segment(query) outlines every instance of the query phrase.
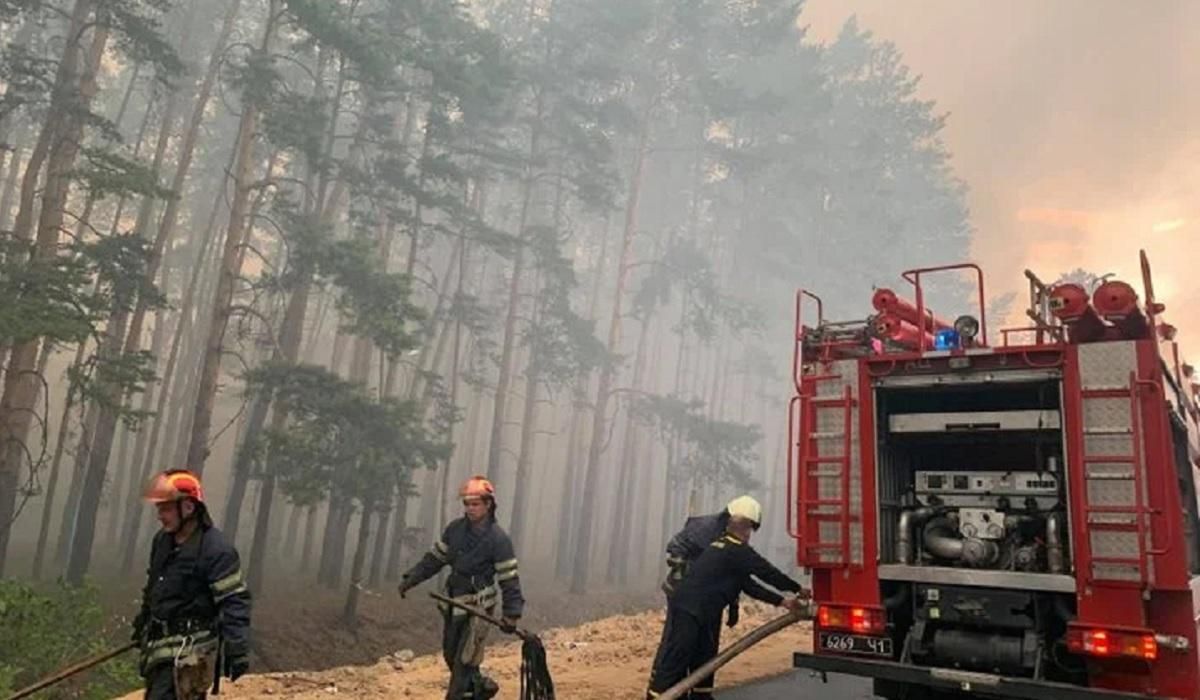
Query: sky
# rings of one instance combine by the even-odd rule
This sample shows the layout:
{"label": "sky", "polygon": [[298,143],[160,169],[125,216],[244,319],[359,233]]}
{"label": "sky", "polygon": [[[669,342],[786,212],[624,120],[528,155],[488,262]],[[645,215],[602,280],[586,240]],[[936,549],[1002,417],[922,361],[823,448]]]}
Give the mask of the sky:
{"label": "sky", "polygon": [[1076,267],[1115,275],[1141,289],[1138,249],[1145,248],[1153,267],[1156,297],[1167,305],[1166,319],[1180,328],[1181,343],[1200,361],[1200,356],[1200,297],[1200,275],[1194,273],[1200,253],[1200,30],[1200,2],[1181,0],[807,0],[803,18],[810,38],[828,42],[852,14],[863,28],[897,45],[913,72],[922,76],[920,94],[949,116],[944,135],[957,174],[969,187],[974,262],[983,265],[993,294],[1018,290],[1021,303],[1028,297],[1022,271],[1028,267],[1047,282]]}

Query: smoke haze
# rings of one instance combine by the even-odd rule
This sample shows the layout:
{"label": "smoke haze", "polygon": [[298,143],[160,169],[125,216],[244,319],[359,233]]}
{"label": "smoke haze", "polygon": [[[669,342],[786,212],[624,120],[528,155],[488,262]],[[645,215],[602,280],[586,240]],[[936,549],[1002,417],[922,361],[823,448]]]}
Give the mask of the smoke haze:
{"label": "smoke haze", "polygon": [[1196,188],[1200,180],[1200,66],[1200,4],[1178,0],[1146,3],[1117,0],[1017,0],[1006,2],[943,0],[902,3],[886,0],[809,0],[804,17],[811,38],[830,41],[849,17],[856,16],[861,27],[895,43],[914,72],[922,75],[921,94],[949,114],[945,136],[957,173],[969,184],[974,256],[989,276],[993,294],[1016,290],[1024,301],[1022,270],[1028,267],[1047,281],[1078,266],[1099,274],[1111,272],[1140,288],[1137,251],[1144,246],[1154,268],[1157,296],[1167,304],[1167,318],[1182,329],[1181,340],[1194,350],[1200,346],[1200,322],[1185,310],[1200,303],[1200,278],[1193,272],[1200,222]]}

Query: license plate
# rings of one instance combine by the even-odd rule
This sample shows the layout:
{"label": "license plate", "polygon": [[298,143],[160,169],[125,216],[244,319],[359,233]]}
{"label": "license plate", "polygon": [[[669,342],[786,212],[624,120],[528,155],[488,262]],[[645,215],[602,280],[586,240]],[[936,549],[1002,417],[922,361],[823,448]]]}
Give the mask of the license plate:
{"label": "license plate", "polygon": [[877,637],[837,633],[822,632],[819,636],[820,649],[837,653],[860,654],[891,657],[893,653],[891,639],[886,637]]}

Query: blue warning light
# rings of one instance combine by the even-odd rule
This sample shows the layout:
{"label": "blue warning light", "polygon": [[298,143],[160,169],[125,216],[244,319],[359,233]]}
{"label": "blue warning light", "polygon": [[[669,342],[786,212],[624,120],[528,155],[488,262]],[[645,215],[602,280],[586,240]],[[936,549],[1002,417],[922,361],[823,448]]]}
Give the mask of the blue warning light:
{"label": "blue warning light", "polygon": [[953,350],[961,348],[961,342],[959,333],[955,330],[951,329],[945,329],[937,332],[935,336],[935,349],[940,351],[947,350]]}

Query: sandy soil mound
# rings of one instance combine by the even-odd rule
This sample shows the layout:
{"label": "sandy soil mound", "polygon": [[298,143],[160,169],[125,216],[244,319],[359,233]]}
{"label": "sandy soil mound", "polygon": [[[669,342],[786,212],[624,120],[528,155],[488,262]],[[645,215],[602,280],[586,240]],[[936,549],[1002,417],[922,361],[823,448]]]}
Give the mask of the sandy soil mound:
{"label": "sandy soil mound", "polygon": [[[636,700],[643,697],[650,663],[661,634],[663,611],[609,617],[575,627],[552,629],[543,634],[558,697],[568,700]],[[222,684],[222,698],[260,698],[399,697],[417,700],[439,700],[444,697],[447,674],[439,655],[413,656],[410,650],[399,649],[370,666],[349,666],[311,673],[294,672],[247,676],[234,684]],[[791,668],[791,653],[811,648],[811,630],[807,624],[799,624],[760,643],[718,673],[718,687],[726,687],[784,672]],[[509,642],[491,646],[484,669],[501,684],[500,700],[513,700],[519,691],[520,644]],[[745,605],[739,626],[723,630],[723,642],[728,644],[778,614],[777,609]],[[135,700],[140,694],[130,694],[126,700]]]}

